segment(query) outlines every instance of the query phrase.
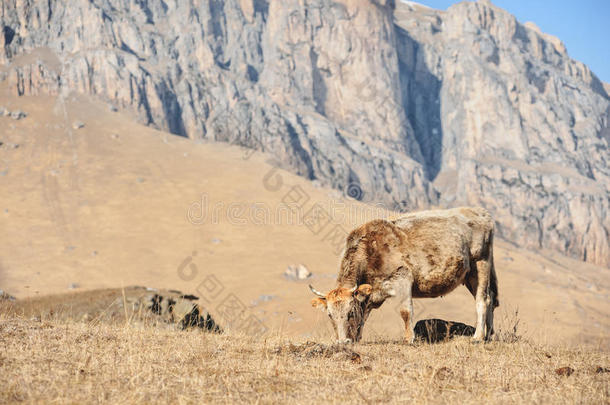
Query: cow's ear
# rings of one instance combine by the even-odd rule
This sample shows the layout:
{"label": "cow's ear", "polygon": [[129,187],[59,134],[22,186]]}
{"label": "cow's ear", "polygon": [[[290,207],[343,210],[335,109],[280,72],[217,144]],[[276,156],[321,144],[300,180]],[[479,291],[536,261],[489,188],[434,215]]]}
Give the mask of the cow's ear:
{"label": "cow's ear", "polygon": [[327,303],[325,298],[314,298],[313,300],[312,298],[311,305],[314,307],[319,308],[323,310],[326,310]]}
{"label": "cow's ear", "polygon": [[355,298],[362,302],[363,301],[371,294],[372,290],[372,286],[369,284],[363,284],[358,287],[354,293]]}

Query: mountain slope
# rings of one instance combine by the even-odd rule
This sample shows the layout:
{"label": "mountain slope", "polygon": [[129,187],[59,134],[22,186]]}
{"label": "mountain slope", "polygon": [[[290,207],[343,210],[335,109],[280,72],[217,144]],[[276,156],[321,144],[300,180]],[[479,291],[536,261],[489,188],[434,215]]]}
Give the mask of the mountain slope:
{"label": "mountain slope", "polygon": [[[223,327],[239,325],[254,316],[270,329],[286,336],[331,337],[331,328],[326,315],[308,305],[312,297],[308,283],[323,291],[334,287],[340,253],[347,231],[370,219],[397,215],[357,202],[269,164],[273,156],[233,146],[192,141],[134,123],[128,114],[111,112],[107,104],[74,94],[64,98],[44,96],[10,96],[5,88],[0,88],[0,96],[11,111],[23,110],[28,116],[19,120],[0,116],[0,288],[20,299],[64,292],[74,283],[77,291],[135,285],[179,290],[196,295]],[[606,345],[610,324],[607,306],[610,282],[604,269],[548,252],[533,253],[497,238],[494,252],[502,306],[496,311],[497,327],[508,328],[518,308],[521,334],[540,342]],[[461,287],[444,298],[415,301],[416,320],[436,317],[472,324],[475,314],[474,302],[466,288]],[[391,299],[379,311],[375,310],[365,328],[365,338],[380,336],[395,338],[402,336],[402,321]],[[288,265],[304,263],[314,276],[302,282],[289,281],[282,275]],[[290,210],[283,204],[292,201],[301,202],[302,209]],[[229,302],[239,311],[227,319],[226,308]],[[313,212],[322,213],[313,221]]]}
{"label": "mountain slope", "polygon": [[192,138],[231,142],[271,153],[283,167],[369,202],[379,202],[398,210],[422,208],[431,204],[452,205],[464,203],[484,205],[496,215],[501,236],[531,248],[551,248],[603,266],[610,265],[608,139],[610,104],[603,84],[582,64],[570,59],[562,44],[487,2],[461,3],[444,12],[391,1],[353,0],[342,2],[269,2],[258,0],[206,2],[100,0],[71,2],[14,0],[3,3],[0,60],[3,76],[15,94],[66,94],[71,91],[90,94],[138,114],[141,122]]}

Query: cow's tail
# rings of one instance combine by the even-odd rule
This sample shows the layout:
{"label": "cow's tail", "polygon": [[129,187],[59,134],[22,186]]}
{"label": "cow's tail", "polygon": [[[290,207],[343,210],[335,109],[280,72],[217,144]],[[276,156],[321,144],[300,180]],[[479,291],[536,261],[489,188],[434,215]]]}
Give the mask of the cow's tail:
{"label": "cow's tail", "polygon": [[497,278],[495,270],[495,267],[492,259],[490,278],[490,289],[492,293],[493,299],[493,307],[495,308],[499,306],[499,299],[498,287]]}
{"label": "cow's tail", "polygon": [[487,254],[489,261],[490,272],[489,273],[489,291],[491,294],[493,300],[492,304],[494,309],[500,306],[500,301],[498,298],[499,294],[498,291],[498,277],[496,274],[496,267],[494,263],[494,233],[495,224],[491,220],[491,227],[488,238],[489,238],[489,250]]}
{"label": "cow's tail", "polygon": [[492,294],[493,300],[493,308],[499,307],[499,297],[497,276],[496,274],[493,253],[493,230],[490,239],[490,249],[489,253],[490,267],[490,282],[489,287]]}

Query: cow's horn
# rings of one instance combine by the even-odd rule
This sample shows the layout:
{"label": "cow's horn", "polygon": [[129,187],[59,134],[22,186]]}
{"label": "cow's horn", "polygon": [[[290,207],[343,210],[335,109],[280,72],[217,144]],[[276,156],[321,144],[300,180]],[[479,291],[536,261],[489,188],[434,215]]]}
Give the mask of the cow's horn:
{"label": "cow's horn", "polygon": [[322,293],[313,288],[313,286],[311,285],[309,285],[310,290],[316,295],[320,297],[325,298],[325,295]]}

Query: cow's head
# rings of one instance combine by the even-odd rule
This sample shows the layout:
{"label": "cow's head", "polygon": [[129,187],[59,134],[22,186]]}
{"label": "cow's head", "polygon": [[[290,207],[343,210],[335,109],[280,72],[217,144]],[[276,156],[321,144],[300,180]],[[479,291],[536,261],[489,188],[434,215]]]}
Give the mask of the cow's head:
{"label": "cow's head", "polygon": [[329,292],[326,295],[316,290],[310,285],[310,289],[318,297],[312,300],[312,306],[320,308],[327,313],[331,320],[338,342],[343,343],[347,343],[356,342],[360,340],[362,332],[362,328],[370,310],[367,305],[368,299],[372,291],[372,286],[368,284],[364,284],[351,288],[339,287]]}

